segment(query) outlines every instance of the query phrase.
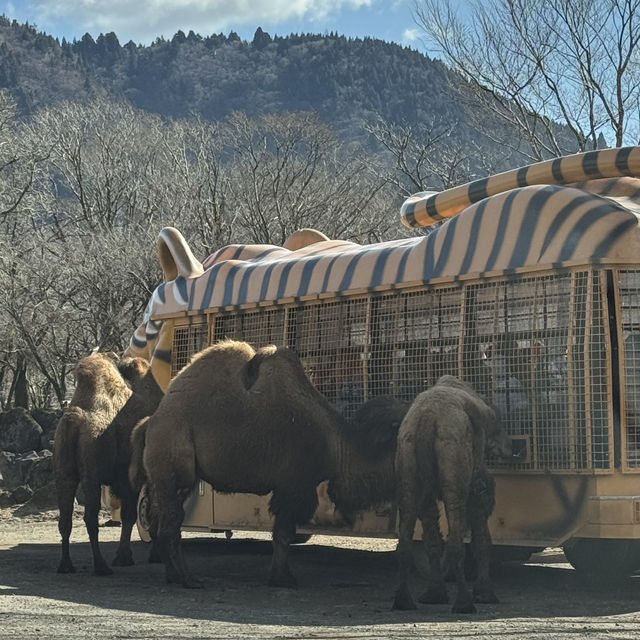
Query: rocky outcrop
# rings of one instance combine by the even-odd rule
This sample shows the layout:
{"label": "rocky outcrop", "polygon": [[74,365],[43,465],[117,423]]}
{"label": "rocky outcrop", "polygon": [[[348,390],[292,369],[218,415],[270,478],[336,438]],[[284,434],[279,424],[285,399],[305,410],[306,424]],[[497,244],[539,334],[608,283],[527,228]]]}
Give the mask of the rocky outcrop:
{"label": "rocky outcrop", "polygon": [[49,484],[52,480],[53,474],[51,451],[45,449],[38,452],[33,450],[19,454],[14,454],[7,451],[0,452],[0,473],[3,477],[5,489],[11,491],[22,485],[27,485],[34,491]]}
{"label": "rocky outcrop", "polygon": [[43,429],[31,416],[27,410],[18,407],[5,412],[0,413],[0,450],[17,454],[33,450],[39,450],[41,447],[41,440],[43,433]]}
{"label": "rocky outcrop", "polygon": [[52,447],[56,427],[62,411],[35,409],[29,412],[21,408],[15,408],[5,412],[0,412],[0,507],[14,506],[16,504],[31,503],[36,496],[40,496],[41,507],[51,502],[47,496],[52,493],[53,482]]}

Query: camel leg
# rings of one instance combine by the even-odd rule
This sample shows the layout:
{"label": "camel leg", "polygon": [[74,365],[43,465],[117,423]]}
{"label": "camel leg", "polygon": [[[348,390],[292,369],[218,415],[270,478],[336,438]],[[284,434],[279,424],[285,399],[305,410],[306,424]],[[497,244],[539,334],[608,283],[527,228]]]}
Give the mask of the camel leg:
{"label": "camel leg", "polygon": [[157,545],[166,568],[166,582],[171,583],[182,583],[185,588],[202,588],[204,583],[189,572],[182,552],[180,528],[184,518],[183,500],[184,496],[182,492],[178,492],[173,486],[169,486],[165,481],[153,486],[153,506],[157,514]]}
{"label": "camel leg", "polygon": [[398,455],[396,461],[398,520],[398,543],[396,553],[398,560],[398,581],[392,609],[397,610],[412,610],[417,608],[410,592],[408,583],[413,563],[413,536],[417,517],[418,491],[416,462],[414,453],[412,451],[404,455]]}
{"label": "camel leg", "polygon": [[57,570],[58,573],[76,573],[70,555],[69,540],[72,529],[73,509],[75,495],[78,483],[77,477],[62,480],[58,479],[56,485],[58,506],[59,510],[58,527],[61,537],[61,542],[62,550],[60,563]]}
{"label": "camel leg", "polygon": [[98,541],[98,517],[101,501],[101,487],[98,481],[87,480],[82,483],[85,499],[84,520],[91,546],[93,556],[94,572],[95,575],[111,575],[113,571],[106,562],[100,551]]}
{"label": "camel leg", "polygon": [[289,555],[289,545],[294,540],[296,528],[294,519],[288,514],[281,513],[276,515],[272,534],[273,546],[272,563],[269,581],[269,586],[293,588],[297,587],[297,580],[290,570],[288,561]]}
{"label": "camel leg", "polygon": [[464,567],[465,552],[464,541],[464,536],[466,528],[466,507],[471,477],[470,469],[467,479],[466,468],[466,461],[461,457],[449,455],[448,459],[440,455],[440,479],[442,490],[442,497],[445,507],[448,524],[448,537],[445,554],[445,564],[453,570],[455,577],[457,588],[456,598],[452,607],[452,613],[472,613],[476,611],[473,601],[473,596],[466,582]]}
{"label": "camel leg", "polygon": [[423,544],[429,560],[429,576],[426,590],[418,598],[418,602],[429,604],[440,604],[449,602],[442,566],[443,542],[439,524],[439,511],[436,496],[432,494],[424,500],[420,515],[423,531]]}
{"label": "camel leg", "polygon": [[129,566],[134,565],[133,556],[131,546],[131,533],[137,517],[137,501],[135,496],[131,490],[121,491],[121,532],[119,544],[115,557],[112,563],[113,566]]}
{"label": "camel leg", "polygon": [[153,564],[163,562],[162,557],[157,540],[157,538],[152,538],[151,543],[151,547],[148,558],[148,563]]}
{"label": "camel leg", "polygon": [[487,516],[475,509],[469,509],[469,513],[471,527],[472,547],[475,559],[477,563],[478,573],[473,589],[475,602],[494,604],[499,602],[491,583],[490,574],[491,537],[488,525]]}
{"label": "camel leg", "polygon": [[272,563],[269,581],[270,586],[293,588],[297,587],[297,581],[289,566],[289,553],[290,545],[295,537],[297,524],[304,524],[311,519],[317,507],[318,502],[316,488],[312,487],[305,491],[301,490],[294,494],[278,489],[274,490],[270,504],[270,511],[275,517],[272,535],[273,546]]}
{"label": "camel leg", "polygon": [[163,562],[162,554],[158,540],[157,527],[157,520],[154,519],[150,524],[149,533],[151,537],[151,547],[148,558],[148,563],[159,563]]}

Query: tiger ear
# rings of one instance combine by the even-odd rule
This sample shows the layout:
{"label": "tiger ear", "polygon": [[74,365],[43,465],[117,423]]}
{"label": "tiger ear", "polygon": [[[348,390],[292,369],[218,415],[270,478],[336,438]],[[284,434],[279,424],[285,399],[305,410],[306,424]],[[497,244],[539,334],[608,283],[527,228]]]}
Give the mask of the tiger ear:
{"label": "tiger ear", "polygon": [[172,227],[165,227],[160,232],[158,240],[158,256],[163,272],[164,280],[169,281],[174,280],[180,276],[187,278],[197,276],[203,274],[203,269],[202,265],[193,255],[186,241],[180,232],[176,229]]}

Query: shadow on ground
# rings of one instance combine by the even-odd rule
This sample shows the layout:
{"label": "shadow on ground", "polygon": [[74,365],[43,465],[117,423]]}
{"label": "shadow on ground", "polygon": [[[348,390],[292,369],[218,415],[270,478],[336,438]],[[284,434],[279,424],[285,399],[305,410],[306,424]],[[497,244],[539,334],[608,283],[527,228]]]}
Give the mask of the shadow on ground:
{"label": "shadow on ground", "polygon": [[[116,568],[113,576],[97,577],[92,574],[89,543],[73,543],[71,551],[77,574],[60,575],[55,572],[59,556],[59,546],[55,544],[24,543],[0,552],[0,596],[19,595],[98,606],[102,608],[185,618],[265,625],[361,625],[397,624],[405,622],[508,619],[512,618],[606,616],[636,612],[640,607],[640,578],[630,578],[615,586],[584,583],[577,572],[561,562],[564,558],[545,558],[545,564],[503,564],[494,570],[495,589],[502,603],[494,605],[478,605],[478,613],[463,617],[450,614],[448,605],[420,606],[416,612],[394,612],[390,610],[395,582],[395,559],[392,552],[376,552],[325,546],[311,542],[292,548],[291,564],[301,586],[297,590],[273,589],[266,586],[270,564],[271,546],[269,541],[205,536],[185,540],[184,547],[188,564],[205,582],[204,590],[187,590],[178,585],[165,585],[163,566],[146,563],[149,546],[140,542],[134,543],[135,567]],[[116,542],[100,543],[107,559],[115,555]],[[416,574],[413,589],[416,596],[423,582]]]}

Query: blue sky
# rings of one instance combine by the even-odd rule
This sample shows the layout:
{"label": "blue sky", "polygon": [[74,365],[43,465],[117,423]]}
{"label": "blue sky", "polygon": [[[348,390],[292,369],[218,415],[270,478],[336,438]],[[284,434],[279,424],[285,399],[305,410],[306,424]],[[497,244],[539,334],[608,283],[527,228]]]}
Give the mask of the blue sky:
{"label": "blue sky", "polygon": [[0,11],[10,18],[29,23],[48,34],[69,40],[80,39],[87,31],[95,38],[101,33],[115,32],[122,45],[130,40],[142,44],[150,44],[158,35],[170,39],[179,28],[187,34],[190,29],[203,36],[215,33],[235,31],[244,39],[251,40],[258,26],[272,35],[287,35],[291,33],[322,33],[334,31],[347,36],[358,37],[370,36],[423,50],[418,30],[412,16],[413,0],[0,0]]}

